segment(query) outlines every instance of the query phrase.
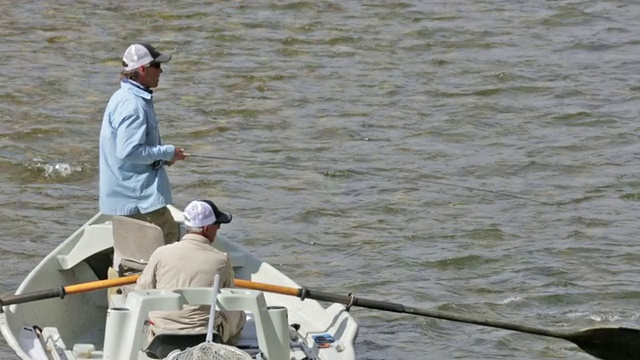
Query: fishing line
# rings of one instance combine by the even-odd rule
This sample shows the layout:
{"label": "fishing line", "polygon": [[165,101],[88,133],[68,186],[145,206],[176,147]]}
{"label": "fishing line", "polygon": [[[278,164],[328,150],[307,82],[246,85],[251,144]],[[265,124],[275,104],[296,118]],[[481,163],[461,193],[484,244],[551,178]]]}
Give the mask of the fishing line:
{"label": "fishing line", "polygon": [[[557,205],[549,202],[534,199],[514,194],[500,191],[480,188],[475,187],[444,182],[433,180],[421,179],[420,181],[431,184],[459,188],[467,190],[488,193],[536,203],[546,205]],[[298,170],[306,170],[310,169],[315,171],[319,170],[299,165],[287,163],[257,160],[236,158],[231,157],[199,155],[193,154],[188,156],[194,158],[217,160],[223,160],[245,162],[266,165],[280,166],[286,168]],[[372,174],[366,172],[354,170],[344,170],[347,172],[364,175],[368,175],[372,176]]]}
{"label": "fishing line", "polygon": [[253,163],[258,164],[265,164],[285,167],[290,168],[297,166],[299,168],[303,168],[298,165],[279,162],[275,162],[256,160],[227,157],[215,156],[210,156],[190,154],[188,157],[205,159],[220,160],[236,161]]}

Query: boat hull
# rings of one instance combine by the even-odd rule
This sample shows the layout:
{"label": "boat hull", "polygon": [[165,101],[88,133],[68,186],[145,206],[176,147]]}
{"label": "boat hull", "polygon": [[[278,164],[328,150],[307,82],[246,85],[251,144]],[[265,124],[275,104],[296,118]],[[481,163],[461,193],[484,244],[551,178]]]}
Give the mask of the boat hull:
{"label": "boat hull", "polygon": [[[89,344],[95,347],[94,358],[98,358],[104,345],[106,320],[109,307],[107,290],[97,290],[68,296],[6,306],[0,314],[0,330],[9,345],[22,360],[38,360],[30,346],[21,336],[24,326],[54,329],[59,340],[58,351],[70,359],[76,358],[72,350],[76,344]],[[112,265],[113,243],[110,215],[97,214],[48,255],[30,272],[15,293],[22,294],[73,284],[90,282],[107,278],[108,267]],[[295,359],[314,356],[318,359],[355,359],[354,345],[358,330],[357,324],[342,304],[334,304],[326,308],[314,300],[301,300],[292,296],[264,293],[267,306],[284,306],[288,311],[289,323],[300,325],[297,335],[305,351],[292,350],[291,356]],[[236,278],[291,287],[300,287],[295,282],[267,263],[259,260],[240,245],[229,240],[221,234],[216,239],[215,246],[228,253],[233,262]],[[313,341],[313,334],[330,333],[336,341],[329,347],[319,349]],[[174,207],[170,207],[176,221],[182,227],[182,213]],[[140,359],[146,358],[141,351]]]}

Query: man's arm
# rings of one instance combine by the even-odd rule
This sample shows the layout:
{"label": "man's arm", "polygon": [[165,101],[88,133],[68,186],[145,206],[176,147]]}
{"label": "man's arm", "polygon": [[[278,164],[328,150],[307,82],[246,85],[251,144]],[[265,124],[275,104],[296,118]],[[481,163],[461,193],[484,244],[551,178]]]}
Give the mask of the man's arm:
{"label": "man's arm", "polygon": [[221,287],[226,288],[234,287],[234,282],[235,272],[234,272],[230,257],[227,254],[227,260],[225,263],[224,267],[221,272],[221,275],[222,281]]}
{"label": "man's arm", "polygon": [[176,150],[175,145],[158,145],[154,146],[146,145],[147,139],[147,120],[145,119],[144,110],[139,108],[133,108],[127,113],[116,114],[114,117],[118,119],[114,125],[115,130],[117,133],[116,152],[116,156],[121,159],[134,163],[143,164],[150,164],[157,160],[162,160],[169,161],[173,160]]}
{"label": "man's arm", "polygon": [[155,289],[157,284],[156,274],[156,270],[159,263],[157,259],[156,252],[154,252],[151,256],[148,263],[143,271],[141,275],[138,279],[135,289],[138,290],[144,290]]}

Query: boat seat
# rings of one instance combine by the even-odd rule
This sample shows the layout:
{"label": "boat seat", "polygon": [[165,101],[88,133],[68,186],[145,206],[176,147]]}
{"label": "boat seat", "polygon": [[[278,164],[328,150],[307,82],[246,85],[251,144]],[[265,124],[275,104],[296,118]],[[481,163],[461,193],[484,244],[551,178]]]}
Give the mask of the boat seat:
{"label": "boat seat", "polygon": [[[149,311],[168,311],[182,309],[184,305],[198,305],[211,304],[214,297],[210,288],[183,288],[170,291],[156,289],[144,291],[133,291],[127,295],[124,307],[112,308],[108,310],[106,319],[103,355],[105,359],[135,359],[146,353],[141,350],[147,348],[145,338],[144,323],[148,316]],[[275,306],[268,307],[263,293],[259,291],[233,288],[222,288],[217,296],[217,307],[222,311],[250,311],[255,325],[257,347],[253,344],[237,344],[242,351],[258,354],[262,353],[262,358],[277,359],[289,359],[290,345],[287,309],[283,307]]]}
{"label": "boat seat", "polygon": [[112,227],[114,243],[114,269],[117,269],[120,276],[124,275],[127,272],[140,272],[145,268],[152,253],[159,247],[165,245],[163,232],[159,226],[143,221],[122,216],[113,216],[112,221]]}
{"label": "boat seat", "polygon": [[113,246],[112,237],[112,229],[111,224],[107,223],[91,224],[82,230],[82,239],[78,242],[82,242],[83,246],[74,246],[67,252],[62,251],[59,255],[56,256],[62,270],[67,270],[72,268],[85,260],[92,255],[109,249]]}

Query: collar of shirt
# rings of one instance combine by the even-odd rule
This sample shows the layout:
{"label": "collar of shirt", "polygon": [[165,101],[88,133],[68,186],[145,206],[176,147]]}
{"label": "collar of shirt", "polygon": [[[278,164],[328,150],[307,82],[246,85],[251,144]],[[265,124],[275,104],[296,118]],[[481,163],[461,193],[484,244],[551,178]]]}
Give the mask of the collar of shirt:
{"label": "collar of shirt", "polygon": [[209,239],[201,235],[193,233],[187,233],[182,237],[181,241],[189,240],[208,245],[212,245],[212,244],[209,240]]}
{"label": "collar of shirt", "polygon": [[138,96],[142,97],[146,99],[151,99],[152,97],[153,91],[132,80],[126,78],[121,81],[121,87],[126,88],[133,93]]}

